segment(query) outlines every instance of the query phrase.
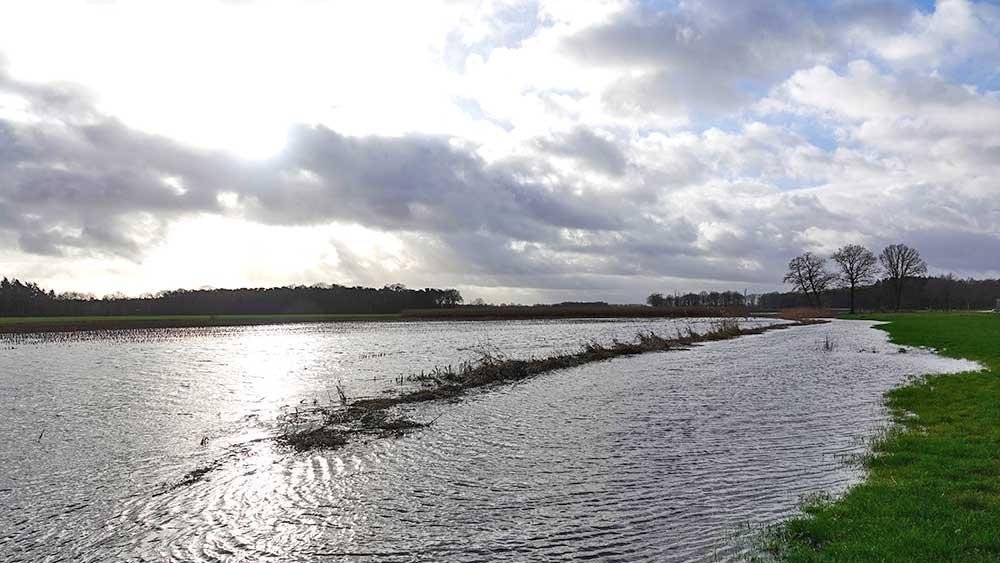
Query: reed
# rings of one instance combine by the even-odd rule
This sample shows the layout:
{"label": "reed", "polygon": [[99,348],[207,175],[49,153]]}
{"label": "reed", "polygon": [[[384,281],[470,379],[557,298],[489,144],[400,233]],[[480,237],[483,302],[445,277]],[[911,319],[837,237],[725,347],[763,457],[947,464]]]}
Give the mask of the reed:
{"label": "reed", "polygon": [[449,365],[411,376],[407,380],[422,384],[421,388],[394,396],[349,400],[338,385],[342,400],[341,407],[319,407],[321,422],[302,428],[291,424],[277,440],[300,450],[341,447],[346,444],[350,437],[368,434],[399,436],[410,430],[426,427],[430,424],[413,421],[402,417],[390,418],[392,410],[405,405],[430,401],[455,399],[470,390],[525,380],[552,371],[615,358],[646,353],[687,349],[698,344],[821,322],[813,319],[763,327],[741,328],[736,319],[722,319],[713,322],[708,332],[698,333],[690,325],[675,338],[667,338],[651,332],[638,334],[631,342],[614,341],[608,345],[590,341],[577,352],[540,358],[520,359],[509,358],[495,349],[484,347],[477,350],[478,357],[475,361],[459,364],[456,369]]}

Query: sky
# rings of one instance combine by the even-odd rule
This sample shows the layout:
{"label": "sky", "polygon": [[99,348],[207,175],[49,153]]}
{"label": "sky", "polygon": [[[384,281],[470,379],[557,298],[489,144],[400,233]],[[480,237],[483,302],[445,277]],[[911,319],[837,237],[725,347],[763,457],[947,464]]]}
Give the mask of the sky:
{"label": "sky", "polygon": [[1000,277],[1000,4],[967,0],[920,1],[454,0],[327,2],[318,0],[0,1],[0,272],[59,290],[136,295],[166,289],[327,283],[459,288],[467,299],[524,303],[578,300],[641,302],[651,291],[777,290],[789,259],[805,251],[828,255],[840,245],[905,243],[919,249],[933,274]]}

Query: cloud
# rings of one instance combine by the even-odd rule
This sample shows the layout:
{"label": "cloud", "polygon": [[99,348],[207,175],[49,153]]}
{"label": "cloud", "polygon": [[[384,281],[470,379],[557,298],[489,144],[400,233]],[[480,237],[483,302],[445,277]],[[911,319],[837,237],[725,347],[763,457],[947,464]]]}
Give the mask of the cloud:
{"label": "cloud", "polygon": [[612,176],[621,176],[625,173],[628,162],[622,148],[613,141],[607,139],[584,127],[578,127],[568,133],[558,134],[548,138],[537,139],[536,143],[539,149],[550,154],[571,158],[595,171]]}
{"label": "cloud", "polygon": [[993,94],[953,84],[935,75],[891,75],[882,73],[867,61],[853,61],[841,75],[827,67],[820,66],[798,72],[776,89],[770,101],[766,103],[798,115],[814,116],[836,125],[843,144],[865,151],[886,176],[882,183],[897,184],[903,182],[915,185],[947,185],[972,200],[996,195],[995,187],[983,180],[1000,172],[1000,100]]}
{"label": "cloud", "polygon": [[931,13],[915,13],[904,28],[895,33],[873,38],[872,45],[875,52],[886,61],[901,67],[935,69],[973,61],[977,64],[986,66],[989,72],[995,72],[1000,50],[1000,8],[987,2],[973,2],[966,0],[939,0]]}
{"label": "cloud", "polygon": [[56,95],[50,90],[5,79],[0,88],[26,98],[32,107],[50,107],[58,100],[58,112],[44,112],[40,120],[25,122],[0,120],[0,193],[1,227],[17,232],[24,252],[55,254],[73,250],[117,254],[139,259],[144,246],[154,242],[165,221],[198,212],[240,214],[251,220],[277,224],[355,223],[384,230],[435,233],[486,233],[511,239],[535,241],[555,239],[560,229],[602,230],[620,228],[624,219],[609,206],[593,205],[607,197],[593,190],[561,185],[544,162],[512,158],[489,164],[468,149],[455,146],[447,138],[413,135],[401,138],[344,136],[322,126],[294,128],[286,150],[268,161],[244,161],[223,153],[192,149],[158,136],[138,132],[96,112],[84,99]]}
{"label": "cloud", "polygon": [[755,94],[801,66],[840,59],[864,37],[870,34],[902,27],[909,12],[896,2],[840,2],[829,4],[806,2],[780,3],[704,1],[679,3],[664,9],[655,9],[644,3],[630,5],[611,20],[586,29],[565,40],[565,49],[586,63],[618,70],[621,75],[604,94],[606,103],[620,113],[646,112],[685,113],[690,111],[717,112],[733,109],[752,100]]}
{"label": "cloud", "polygon": [[348,138],[322,126],[296,128],[285,152],[251,172],[241,193],[247,210],[253,217],[276,222],[316,222],[334,220],[360,223],[385,229],[431,232],[490,232],[520,239],[534,240],[547,237],[552,229],[575,228],[599,230],[619,227],[624,219],[617,214],[595,211],[593,202],[604,197],[599,193],[578,193],[556,180],[547,184],[535,178],[550,172],[543,162],[515,159],[488,163],[469,150],[454,146],[445,138],[414,136],[399,138],[372,137]]}
{"label": "cloud", "polygon": [[[290,245],[313,232],[324,241],[307,253],[324,261],[287,269],[370,284],[457,285],[488,295],[570,299],[611,298],[637,302],[652,289],[774,289],[789,258],[806,250],[824,253],[852,241],[872,246],[905,241],[919,248],[933,267],[971,274],[997,271],[988,255],[1000,229],[1000,99],[988,81],[968,84],[958,77],[969,61],[989,61],[990,53],[976,46],[997,35],[994,7],[955,0],[943,0],[929,13],[899,2],[795,2],[778,7],[756,2],[605,3],[586,15],[573,14],[579,3],[496,2],[483,15],[472,12],[469,31],[438,42],[448,79],[419,88],[437,104],[449,105],[459,121],[444,128],[396,127],[364,129],[365,114],[292,126],[283,150],[255,161],[152,134],[113,116],[95,95],[75,85],[18,80],[0,71],[0,240],[18,246],[14,258],[73,269],[75,264],[132,261],[121,271],[137,272],[177,226],[208,217],[256,229],[286,232]],[[340,78],[391,110],[414,114],[422,102],[396,87],[367,86],[361,73]],[[380,74],[392,73],[390,53],[379,53]],[[339,237],[329,234],[350,224],[361,234]]]}
{"label": "cloud", "polygon": [[86,96],[74,89],[25,84],[0,74],[0,91],[23,99],[32,110],[33,120],[21,121],[0,118],[0,227],[16,233],[22,249],[28,252],[55,255],[70,251],[97,251],[137,258],[170,218],[189,211],[217,211],[213,194],[195,190],[180,193],[165,181],[169,176],[184,177],[200,185],[214,182],[227,165],[224,158],[221,166],[208,155],[179,145],[164,138],[131,130],[116,120],[99,115]]}

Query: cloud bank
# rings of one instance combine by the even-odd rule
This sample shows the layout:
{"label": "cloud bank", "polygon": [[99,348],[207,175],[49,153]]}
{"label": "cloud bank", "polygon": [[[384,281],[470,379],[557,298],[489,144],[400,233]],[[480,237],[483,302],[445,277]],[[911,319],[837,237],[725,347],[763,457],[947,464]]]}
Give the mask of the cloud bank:
{"label": "cloud bank", "polygon": [[[223,148],[198,145],[125,121],[84,85],[21,78],[0,65],[0,234],[5,256],[29,272],[44,260],[65,279],[81,261],[116,261],[124,275],[140,276],[152,249],[167,243],[169,230],[206,215],[251,225],[318,229],[332,225],[384,234],[394,241],[390,268],[380,251],[336,236],[324,243],[337,258],[317,279],[288,279],[289,284],[328,281],[460,286],[470,295],[502,300],[595,299],[637,301],[652,290],[719,288],[776,289],[786,260],[803,251],[828,252],[850,241],[877,247],[902,240],[921,249],[933,271],[1000,276],[1000,64],[994,47],[1000,35],[1000,10],[986,3],[941,0],[931,9],[902,2],[747,3],[736,9],[722,2],[608,3],[585,12],[558,2],[493,2],[452,13],[454,29],[437,30],[426,53],[439,81],[413,85],[413,92],[372,92],[372,100],[306,122],[290,123],[284,148],[265,158],[245,158]],[[406,130],[390,132],[377,123],[380,110],[397,99],[412,106],[418,99],[443,119],[429,126],[410,116]],[[344,75],[358,88],[365,90],[364,75]]]}

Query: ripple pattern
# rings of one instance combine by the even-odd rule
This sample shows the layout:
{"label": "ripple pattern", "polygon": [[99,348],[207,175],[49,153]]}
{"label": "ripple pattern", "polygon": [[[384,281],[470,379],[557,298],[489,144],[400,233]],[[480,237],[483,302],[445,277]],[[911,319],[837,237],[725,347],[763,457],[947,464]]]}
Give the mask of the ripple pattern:
{"label": "ripple pattern", "polygon": [[[461,402],[417,405],[409,415],[426,420],[441,415],[433,426],[398,440],[374,440],[331,452],[296,454],[252,438],[268,434],[270,418],[245,420],[228,411],[211,445],[201,450],[171,436],[171,427],[145,430],[170,445],[162,457],[140,443],[45,461],[52,472],[21,472],[0,482],[0,500],[11,501],[0,537],[0,561],[102,561],[112,559],[151,561],[451,561],[514,560],[547,561],[712,561],[744,558],[749,545],[735,536],[794,514],[802,495],[842,492],[861,477],[860,468],[845,461],[865,451],[864,437],[887,422],[881,394],[921,374],[979,369],[974,363],[945,359],[920,349],[903,354],[867,322],[837,322],[707,344],[688,351],[651,354],[586,365],[470,396]],[[163,489],[164,481],[226,451],[238,451],[205,479],[186,487]],[[70,479],[82,456],[86,469],[105,467],[99,478],[86,477],[87,489],[66,482],[49,495],[36,492],[55,480]],[[84,397],[67,408],[100,410],[101,400]],[[163,405],[153,397],[135,397],[122,389],[118,400]],[[95,445],[111,439],[112,428],[87,436]],[[198,407],[192,416],[152,420],[203,420]],[[838,345],[833,353],[822,350],[827,336]],[[238,358],[216,356],[213,363],[238,362]]]}

